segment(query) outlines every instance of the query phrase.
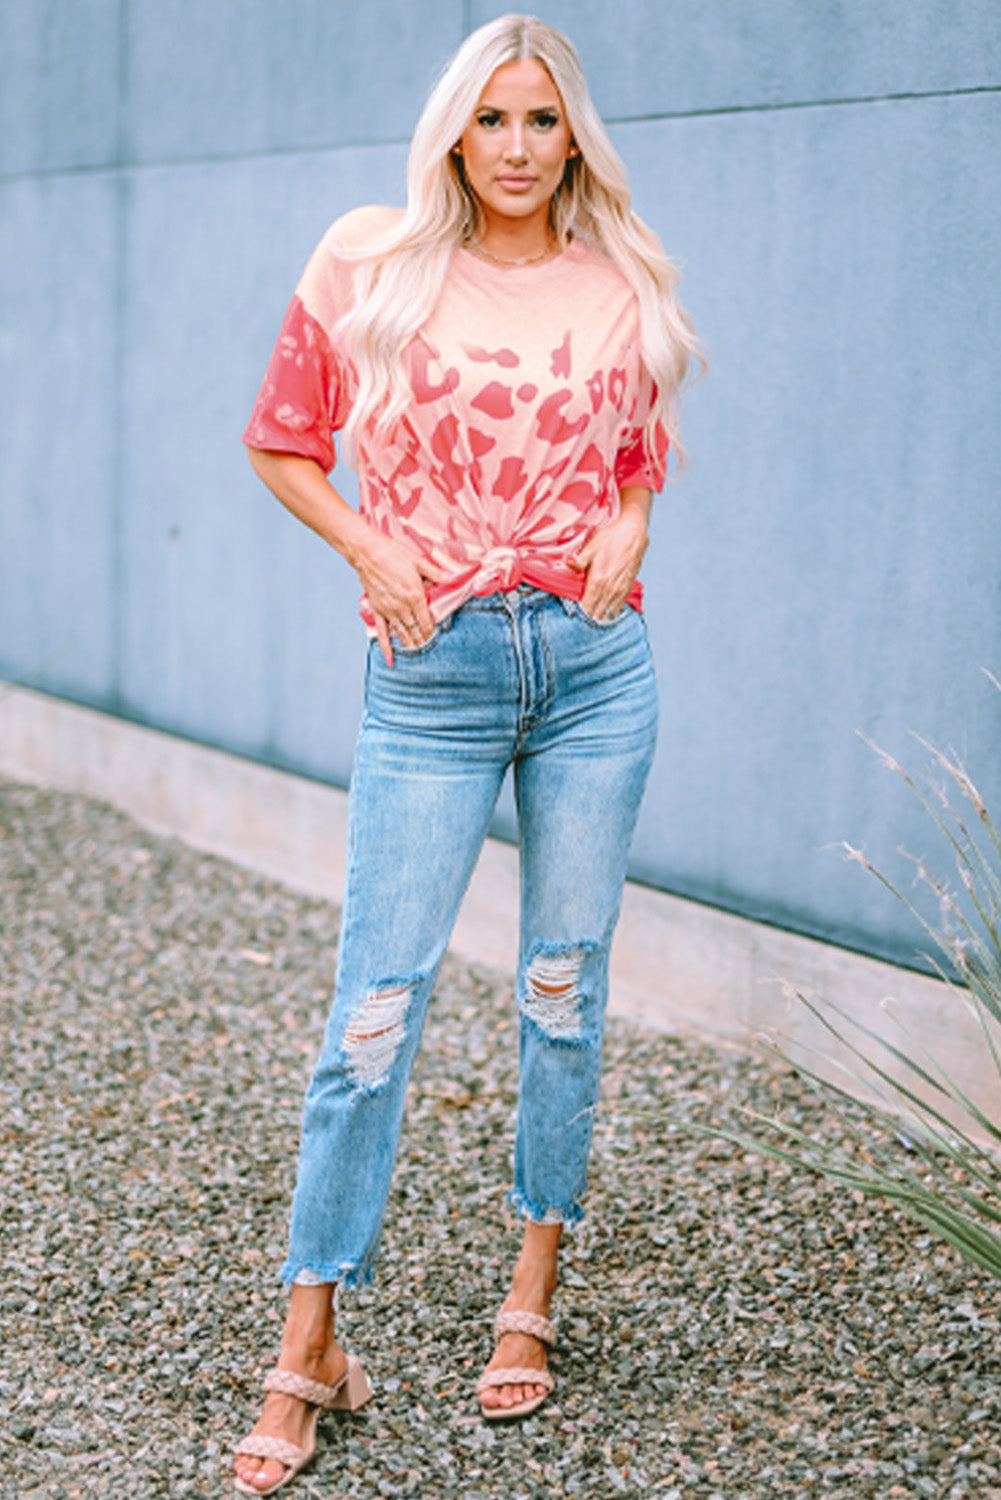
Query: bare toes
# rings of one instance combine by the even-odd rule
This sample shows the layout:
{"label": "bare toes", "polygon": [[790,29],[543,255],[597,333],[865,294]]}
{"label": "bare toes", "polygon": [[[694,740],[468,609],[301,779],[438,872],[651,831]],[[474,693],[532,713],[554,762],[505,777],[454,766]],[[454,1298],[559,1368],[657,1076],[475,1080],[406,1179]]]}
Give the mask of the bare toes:
{"label": "bare toes", "polygon": [[259,1489],[265,1489],[280,1478],[284,1468],[277,1461],[256,1459],[241,1456],[234,1465],[234,1472],[243,1482]]}

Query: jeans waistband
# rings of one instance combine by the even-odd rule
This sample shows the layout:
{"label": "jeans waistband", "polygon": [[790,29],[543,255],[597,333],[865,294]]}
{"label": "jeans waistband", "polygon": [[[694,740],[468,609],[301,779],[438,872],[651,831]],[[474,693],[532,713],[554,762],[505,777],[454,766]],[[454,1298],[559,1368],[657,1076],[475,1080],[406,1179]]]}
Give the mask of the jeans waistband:
{"label": "jeans waistband", "polygon": [[504,611],[513,602],[521,602],[527,599],[558,602],[558,596],[531,584],[521,583],[511,590],[498,591],[483,595],[472,595],[459,608],[465,611],[473,610]]}

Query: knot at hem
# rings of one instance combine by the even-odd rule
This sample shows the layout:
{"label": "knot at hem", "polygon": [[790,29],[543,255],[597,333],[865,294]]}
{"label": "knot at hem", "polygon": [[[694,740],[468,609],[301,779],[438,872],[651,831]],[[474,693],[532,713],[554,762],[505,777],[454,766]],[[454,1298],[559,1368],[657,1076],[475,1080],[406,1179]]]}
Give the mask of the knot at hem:
{"label": "knot at hem", "polygon": [[474,592],[478,595],[483,595],[497,590],[508,591],[518,587],[523,579],[523,568],[521,559],[518,553],[512,546],[498,546],[488,551],[482,559],[474,579]]}

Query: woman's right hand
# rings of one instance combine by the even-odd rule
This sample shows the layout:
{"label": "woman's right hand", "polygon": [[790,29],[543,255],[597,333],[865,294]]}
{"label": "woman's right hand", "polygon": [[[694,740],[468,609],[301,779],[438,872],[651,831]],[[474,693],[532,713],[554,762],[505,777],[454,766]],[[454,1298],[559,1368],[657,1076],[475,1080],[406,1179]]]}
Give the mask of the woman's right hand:
{"label": "woman's right hand", "polygon": [[377,639],[388,667],[393,665],[391,631],[407,647],[418,647],[431,636],[434,624],[427,597],[426,584],[446,581],[448,571],[410,547],[371,528],[352,561],[374,615]]}

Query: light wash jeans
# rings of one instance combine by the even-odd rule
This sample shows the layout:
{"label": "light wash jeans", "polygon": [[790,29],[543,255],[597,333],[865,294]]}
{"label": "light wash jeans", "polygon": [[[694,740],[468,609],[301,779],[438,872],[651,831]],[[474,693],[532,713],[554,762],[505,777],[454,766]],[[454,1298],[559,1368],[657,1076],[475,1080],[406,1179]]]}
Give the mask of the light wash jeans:
{"label": "light wash jeans", "polygon": [[352,774],[346,887],[333,1009],[305,1103],[300,1161],[284,1279],[354,1285],[371,1279],[400,1128],[406,1087],[438,969],[508,766],[513,764],[520,829],[521,925],[517,999],[520,1023],[520,1090],[511,1199],[519,1213],[540,1223],[579,1220],[599,1084],[610,943],[619,912],[628,849],[653,753],[657,710],[655,682],[643,618],[628,606],[613,622],[596,623],[575,603],[524,586],[513,592],[469,600],[418,649],[395,647],[393,668],[370,646],[365,707]]}

